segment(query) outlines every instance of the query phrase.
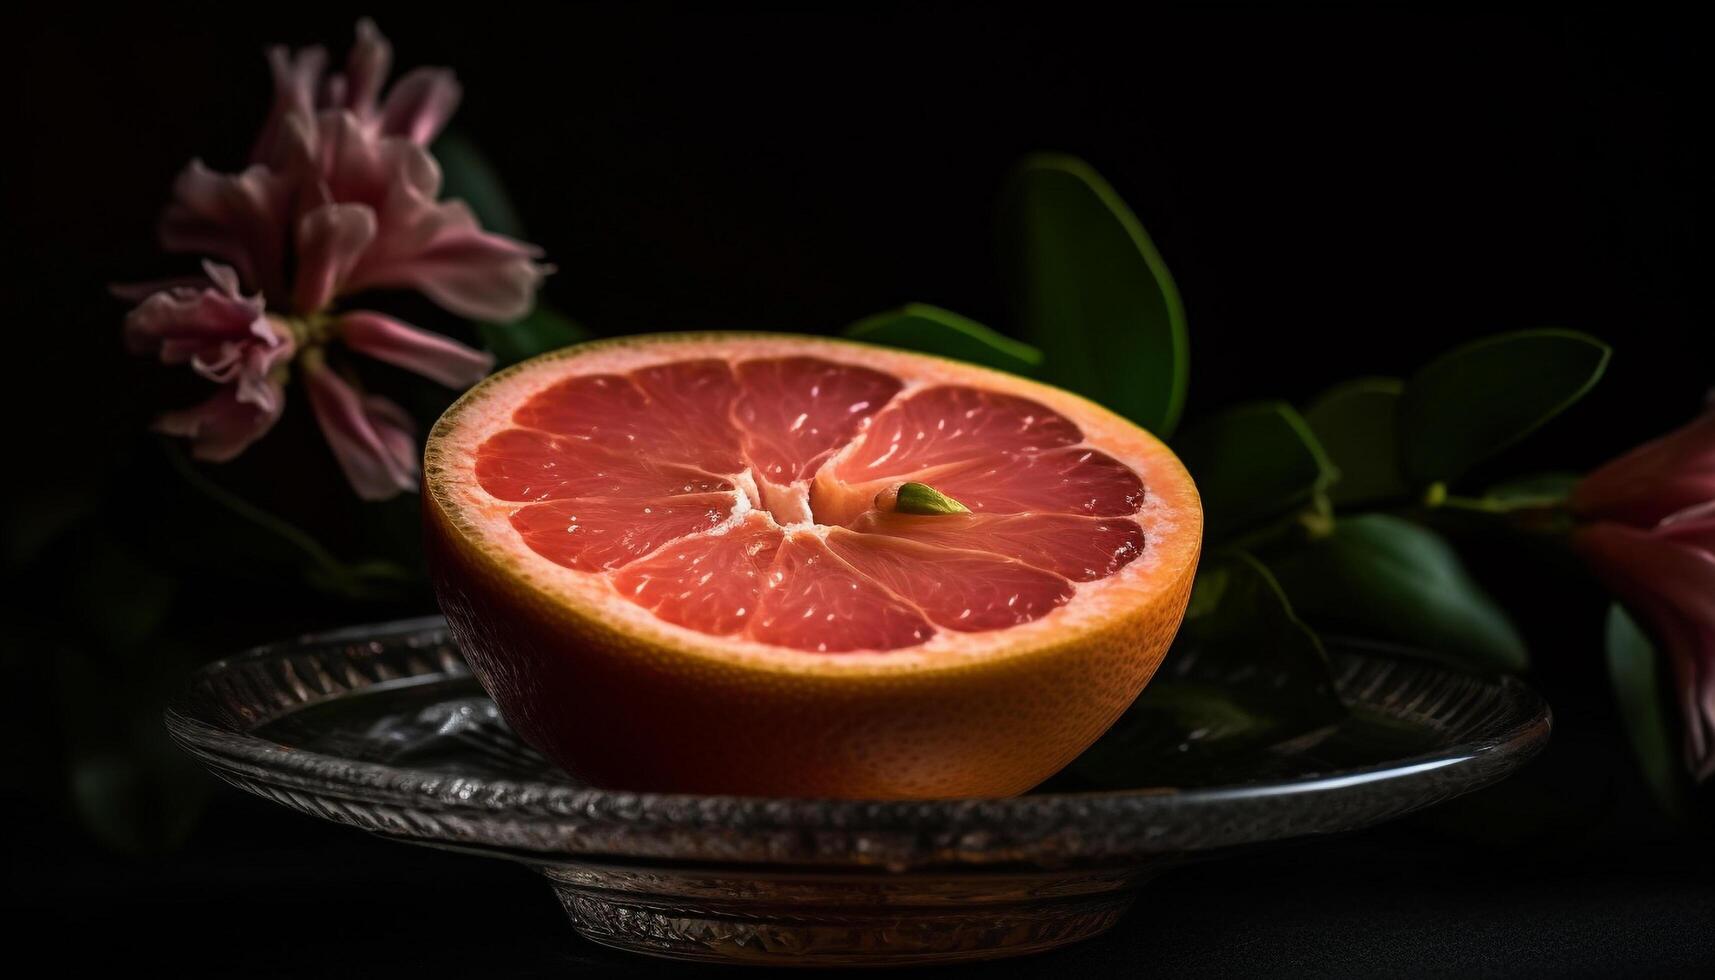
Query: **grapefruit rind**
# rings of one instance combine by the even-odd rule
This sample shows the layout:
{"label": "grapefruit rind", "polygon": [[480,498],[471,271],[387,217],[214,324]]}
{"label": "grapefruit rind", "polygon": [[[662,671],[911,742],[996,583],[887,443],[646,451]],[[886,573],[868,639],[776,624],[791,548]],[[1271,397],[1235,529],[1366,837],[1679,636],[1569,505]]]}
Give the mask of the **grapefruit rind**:
{"label": "grapefruit rind", "polygon": [[[596,342],[552,353],[497,374],[465,394],[434,428],[426,446],[425,543],[437,595],[465,657],[516,732],[571,773],[597,786],[643,791],[857,799],[893,799],[1006,796],[1027,790],[1071,762],[1122,714],[1157,669],[1183,616],[1200,548],[1202,517],[1195,489],[1180,463],[1150,435],[1084,399],[1017,377],[940,359],[843,341],[750,334],[667,334]],[[810,652],[678,627],[616,593],[611,575],[582,573],[557,565],[530,549],[508,522],[515,504],[483,493],[472,472],[472,455],[488,435],[509,425],[514,408],[560,376],[709,354],[733,358],[804,354],[874,367],[921,385],[940,381],[1020,394],[1076,421],[1093,444],[1133,469],[1147,489],[1135,521],[1143,527],[1141,553],[1118,567],[1089,568],[1069,601],[1031,623],[979,632],[942,629],[920,645],[861,655]],[[1111,527],[1109,537],[1129,550],[1134,537]],[[960,520],[960,516],[900,517],[910,520]]]}

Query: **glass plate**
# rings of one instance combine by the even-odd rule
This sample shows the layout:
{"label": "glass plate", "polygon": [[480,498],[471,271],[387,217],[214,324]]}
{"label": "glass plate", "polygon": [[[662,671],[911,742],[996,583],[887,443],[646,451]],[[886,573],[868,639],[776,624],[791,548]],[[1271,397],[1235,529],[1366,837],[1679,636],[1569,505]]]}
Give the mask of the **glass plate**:
{"label": "glass plate", "polygon": [[[1140,884],[1166,866],[1251,845],[1360,828],[1498,781],[1534,755],[1547,740],[1551,714],[1541,699],[1517,681],[1470,676],[1395,652],[1338,643],[1330,650],[1350,719],[1327,729],[1206,765],[1185,765],[1197,746],[1180,732],[1138,742],[1142,772],[1161,773],[1160,784],[1104,792],[1040,792],[1005,799],[881,802],[653,794],[602,790],[575,783],[514,736],[468,670],[439,617],[358,627],[259,648],[202,668],[166,714],[174,738],[227,782],[306,813],[394,838],[519,860],[546,874],[579,933],[598,943],[674,958],[814,965],[945,962],[1032,953],[1095,935],[1116,922]],[[1157,677],[1221,685],[1237,668],[1176,651]]]}

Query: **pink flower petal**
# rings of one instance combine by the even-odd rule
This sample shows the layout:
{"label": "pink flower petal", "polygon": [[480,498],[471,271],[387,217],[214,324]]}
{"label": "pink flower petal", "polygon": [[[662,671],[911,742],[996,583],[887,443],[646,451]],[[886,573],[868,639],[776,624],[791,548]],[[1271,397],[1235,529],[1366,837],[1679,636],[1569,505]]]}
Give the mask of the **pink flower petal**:
{"label": "pink flower petal", "polygon": [[312,47],[294,54],[282,45],[268,48],[266,56],[274,82],[275,100],[267,120],[252,150],[252,163],[267,165],[279,169],[290,120],[312,116],[316,108],[315,96],[328,60],[326,51],[319,47]]}
{"label": "pink flower petal", "polygon": [[213,256],[233,266],[244,283],[268,296],[283,296],[284,254],[291,192],[286,180],[264,167],[254,166],[237,175],[217,174],[194,160],[176,181],[173,200],[162,218],[160,237],[167,250]]}
{"label": "pink flower petal", "polygon": [[415,423],[405,411],[393,402],[379,396],[369,395],[362,399],[365,412],[381,441],[382,447],[394,471],[411,474],[408,489],[415,489],[417,485],[416,476],[419,466]]}
{"label": "pink flower petal", "polygon": [[1715,556],[1715,500],[1678,512],[1663,520],[1654,531],[1656,537],[1677,542]]}
{"label": "pink flower petal", "polygon": [[1637,614],[1661,646],[1675,676],[1685,728],[1685,755],[1688,767],[1700,782],[1715,774],[1715,554],[1657,534],[1609,522],[1598,522],[1579,529],[1574,536],[1575,546],[1618,597]]}
{"label": "pink flower petal", "polygon": [[339,292],[344,280],[373,240],[377,231],[375,214],[369,207],[359,204],[327,204],[311,211],[299,221],[296,286],[294,297],[294,311],[303,314],[317,312],[328,306]]}
{"label": "pink flower petal", "polygon": [[333,371],[320,361],[306,361],[304,377],[311,407],[339,465],[357,494],[365,500],[383,500],[416,488],[418,467],[414,429],[404,412],[382,398],[364,398]]}
{"label": "pink flower petal", "polygon": [[531,309],[538,286],[550,269],[534,261],[541,254],[537,247],[483,231],[464,202],[402,201],[397,194],[387,210],[388,226],[353,274],[349,285],[354,289],[369,287],[414,288],[447,310],[470,318],[492,322],[509,322],[524,316]]}
{"label": "pink flower petal", "polygon": [[271,383],[274,391],[267,406],[241,400],[235,387],[224,387],[208,400],[190,408],[164,413],[152,425],[156,431],[173,436],[192,440],[192,455],[196,458],[213,462],[229,461],[268,432],[279,418],[284,405],[284,394],[278,383]]}
{"label": "pink flower petal", "polygon": [[367,311],[356,311],[340,316],[337,322],[338,335],[350,349],[455,388],[468,387],[486,375],[493,367],[492,356],[459,343],[442,335],[422,330],[381,314]]}
{"label": "pink flower petal", "polygon": [[271,341],[273,333],[265,321],[261,296],[242,297],[230,269],[210,263],[205,266],[210,279],[201,286],[174,286],[147,296],[126,318],[123,329],[127,347],[134,354],[158,353],[165,364],[185,363],[220,343],[240,343],[260,338]]}
{"label": "pink flower petal", "polygon": [[344,78],[346,83],[344,107],[366,116],[374,114],[381,91],[391,67],[392,55],[391,45],[378,29],[373,20],[362,17],[356,26],[356,39],[349,56]]}
{"label": "pink flower petal", "polygon": [[408,73],[391,88],[381,109],[380,132],[385,135],[401,137],[418,146],[426,146],[438,135],[455,111],[462,96],[462,90],[453,73],[445,69],[418,68]]}
{"label": "pink flower petal", "polygon": [[276,378],[276,368],[290,363],[296,348],[295,338],[284,325],[271,318],[263,318],[258,324],[262,329],[260,335],[241,341],[226,341],[212,348],[206,348],[190,359],[193,370],[212,381],[234,385],[238,400],[272,411],[278,403],[281,388]]}
{"label": "pink flower petal", "polygon": [[317,164],[319,180],[332,200],[367,204],[376,210],[383,231],[397,223],[390,214],[398,209],[395,199],[432,201],[439,193],[442,178],[439,166],[425,149],[400,139],[382,138],[366,127],[354,113],[343,111],[323,113],[317,120]]}
{"label": "pink flower petal", "polygon": [[1607,463],[1579,482],[1570,501],[1574,512],[1587,518],[1612,520],[1640,526],[1649,526],[1685,508],[1715,500],[1715,410],[1707,411],[1686,426],[1643,445]]}

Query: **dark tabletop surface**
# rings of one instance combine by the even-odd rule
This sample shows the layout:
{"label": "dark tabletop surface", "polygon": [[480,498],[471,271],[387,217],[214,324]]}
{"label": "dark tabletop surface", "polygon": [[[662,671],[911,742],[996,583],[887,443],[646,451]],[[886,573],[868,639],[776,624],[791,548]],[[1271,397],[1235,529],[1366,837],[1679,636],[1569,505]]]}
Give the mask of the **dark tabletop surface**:
{"label": "dark tabletop surface", "polygon": [[[1134,910],[1108,935],[1062,951],[980,967],[937,969],[941,976],[1129,975],[1146,970],[1157,976],[1712,976],[1715,969],[1715,848],[1678,837],[1620,839],[1584,832],[1579,798],[1542,816],[1535,835],[1484,834],[1493,812],[1534,805],[1505,785],[1404,821],[1350,836],[1281,847],[1171,872],[1147,886]],[[390,842],[311,820],[225,788],[187,846],[169,859],[138,861],[19,845],[12,861],[5,919],[26,943],[37,942],[67,965],[130,969],[158,967],[191,976],[395,976],[414,975],[666,977],[733,971],[638,958],[590,944],[574,934],[545,884],[521,866]]]}

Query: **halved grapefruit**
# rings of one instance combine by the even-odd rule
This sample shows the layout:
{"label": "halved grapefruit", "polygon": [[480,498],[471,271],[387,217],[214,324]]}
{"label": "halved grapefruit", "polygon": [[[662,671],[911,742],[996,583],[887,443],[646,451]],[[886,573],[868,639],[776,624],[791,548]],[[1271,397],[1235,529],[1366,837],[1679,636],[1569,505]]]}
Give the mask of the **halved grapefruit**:
{"label": "halved grapefruit", "polygon": [[463,396],[435,425],[426,447],[426,533],[438,597],[469,662],[517,732],[565,768],[599,786],[646,790],[862,798],[1010,795],[1027,790],[1065,765],[1109,727],[1149,680],[1182,618],[1200,548],[1202,513],[1192,481],[1173,454],[1148,433],[1083,398],[1018,377],[932,357],[834,340],[763,334],[671,334],[586,343],[536,358],[491,377]]}

